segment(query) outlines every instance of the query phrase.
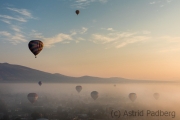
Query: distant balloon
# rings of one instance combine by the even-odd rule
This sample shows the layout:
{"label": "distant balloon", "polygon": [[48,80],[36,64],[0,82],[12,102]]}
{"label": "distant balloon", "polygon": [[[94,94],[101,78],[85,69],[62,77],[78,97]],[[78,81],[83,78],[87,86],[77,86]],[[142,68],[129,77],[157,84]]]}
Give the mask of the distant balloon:
{"label": "distant balloon", "polygon": [[116,84],[114,84],[114,87],[116,87]]}
{"label": "distant balloon", "polygon": [[130,99],[133,103],[137,97],[136,93],[130,93],[129,96]]}
{"label": "distant balloon", "polygon": [[75,11],[77,15],[81,12],[78,10]]}
{"label": "distant balloon", "polygon": [[29,93],[27,97],[30,102],[33,103],[37,101],[38,97],[39,96],[35,93]]}
{"label": "distant balloon", "polygon": [[82,89],[82,86],[76,86],[76,89],[79,94]]}
{"label": "distant balloon", "polygon": [[153,95],[156,100],[158,100],[159,96],[159,93],[154,93]]}
{"label": "distant balloon", "polygon": [[98,92],[96,91],[92,91],[91,93],[91,97],[95,100],[98,98]]}
{"label": "distant balloon", "polygon": [[35,56],[36,59],[36,55],[38,55],[41,51],[43,48],[43,42],[42,42],[39,40],[31,40],[28,45],[30,50]]}
{"label": "distant balloon", "polygon": [[38,83],[41,87],[42,83],[40,80]]}

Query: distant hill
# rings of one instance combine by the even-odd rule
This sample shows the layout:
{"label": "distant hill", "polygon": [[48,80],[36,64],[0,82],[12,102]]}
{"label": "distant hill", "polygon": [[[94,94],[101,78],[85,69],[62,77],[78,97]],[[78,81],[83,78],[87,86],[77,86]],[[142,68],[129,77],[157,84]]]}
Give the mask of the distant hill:
{"label": "distant hill", "polygon": [[41,81],[51,83],[129,83],[127,82],[133,83],[152,82],[169,82],[167,81],[160,81],[142,80],[133,80],[122,78],[115,77],[109,78],[103,78],[88,76],[76,77],[72,77],[59,74],[58,73],[54,74],[49,73],[34,69],[19,65],[15,65],[6,63],[0,63],[0,82],[2,83],[6,82],[13,83],[29,83]]}

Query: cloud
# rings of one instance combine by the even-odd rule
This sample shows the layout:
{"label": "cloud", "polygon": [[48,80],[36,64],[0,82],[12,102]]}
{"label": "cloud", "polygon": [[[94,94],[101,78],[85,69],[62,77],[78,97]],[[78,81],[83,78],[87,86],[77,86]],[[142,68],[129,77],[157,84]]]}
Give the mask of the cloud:
{"label": "cloud", "polygon": [[164,5],[160,5],[160,7],[164,7]]}
{"label": "cloud", "polygon": [[94,40],[92,41],[95,43],[101,42],[103,44],[111,42],[116,40],[116,38],[112,38],[108,36],[100,35],[102,34],[94,34],[92,35]]}
{"label": "cloud", "polygon": [[72,39],[71,35],[61,33],[53,37],[49,38],[43,38],[44,44],[46,47],[51,47],[55,44],[60,42],[64,42],[66,40],[73,40],[73,37]]}
{"label": "cloud", "polygon": [[0,20],[4,22],[5,23],[10,24],[12,23],[8,20],[2,19]]}
{"label": "cloud", "polygon": [[85,34],[87,32],[88,28],[84,27],[82,27],[81,30],[71,30],[71,35],[81,34]]}
{"label": "cloud", "polygon": [[0,31],[0,35],[4,36],[8,36],[7,37],[12,35],[8,32],[6,31]]}
{"label": "cloud", "polygon": [[21,28],[18,26],[12,25],[12,28],[10,28],[16,32],[21,32]]}
{"label": "cloud", "polygon": [[75,38],[76,41],[74,42],[79,43],[80,41],[84,41],[85,39],[81,37],[79,37]]}
{"label": "cloud", "polygon": [[178,36],[179,37],[166,36],[161,36],[163,37],[159,37],[159,39],[164,40],[168,42],[172,42],[170,43],[175,42],[179,42],[180,44],[180,37]]}
{"label": "cloud", "polygon": [[100,34],[94,34],[92,35],[92,39],[91,41],[98,44],[114,44],[116,48],[120,48],[128,45],[129,44],[135,43],[146,40],[150,39],[151,38],[142,32],[141,33],[139,32],[111,32],[113,33],[109,33],[105,35],[103,34],[104,35]]}
{"label": "cloud", "polygon": [[27,42],[27,39],[26,41],[25,36],[19,33],[15,33],[11,38],[12,39],[11,42],[16,44],[17,43],[23,42]]}
{"label": "cloud", "polygon": [[92,22],[95,23],[98,21],[95,19],[93,19]]}
{"label": "cloud", "polygon": [[10,25],[11,30],[13,30],[13,32],[9,33],[11,32],[4,31],[0,31],[0,37],[4,39],[5,40],[9,41],[13,44],[15,45],[22,42],[26,42],[28,41],[24,38],[26,38],[23,34],[21,30],[21,27],[14,25]]}
{"label": "cloud", "polygon": [[148,3],[152,5],[159,4],[160,7],[163,7],[167,4],[172,2],[174,0],[153,0],[155,1]]}
{"label": "cloud", "polygon": [[26,9],[11,8],[7,7],[6,9],[7,9],[16,13],[18,14],[14,16],[5,15],[1,15],[0,13],[0,18],[3,18],[3,20],[0,20],[6,23],[10,24],[10,20],[14,20],[20,22],[27,22],[28,19],[33,19],[34,18],[30,12]]}
{"label": "cloud", "polygon": [[27,9],[23,9],[11,8],[8,7],[7,9],[18,13],[29,18],[33,18],[31,14]]}
{"label": "cloud", "polygon": [[180,51],[180,48],[171,48],[167,49],[158,51],[160,53],[175,52],[176,52]]}
{"label": "cloud", "polygon": [[126,38],[125,42],[123,42],[116,46],[116,48],[120,48],[126,46],[126,45],[138,42],[146,40],[147,40],[151,37],[143,36],[134,36],[130,38]]}
{"label": "cloud", "polygon": [[108,31],[114,31],[114,29],[112,28],[107,28]]}
{"label": "cloud", "polygon": [[91,4],[90,3],[96,2],[105,3],[109,0],[75,0],[73,4],[72,3],[72,7],[83,9],[87,6]]}
{"label": "cloud", "polygon": [[0,37],[6,40],[11,42],[11,43],[16,45],[18,43],[23,42],[27,42],[27,39],[26,41],[25,36],[17,32],[13,34],[10,33],[6,31],[0,31]]}
{"label": "cloud", "polygon": [[137,33],[133,33],[123,32],[121,33],[117,32],[113,32],[115,33],[110,33],[106,35],[96,34],[94,34],[92,35],[95,43],[99,42],[104,43],[102,44],[109,43],[115,41],[116,41],[123,38],[127,38]]}
{"label": "cloud", "polygon": [[83,27],[79,30],[73,30],[69,33],[71,34],[68,34],[60,33],[52,37],[50,37],[48,38],[43,36],[42,33],[38,33],[37,31],[33,30],[32,29],[31,35],[30,33],[31,38],[37,39],[41,39],[43,42],[45,46],[46,47],[50,48],[54,46],[55,44],[60,43],[66,44],[71,42],[72,41],[76,42],[77,43],[81,41],[85,40],[85,39],[81,37],[77,37],[76,35],[80,35],[81,33],[81,35],[85,33],[87,33],[85,32],[89,29],[85,27]]}
{"label": "cloud", "polygon": [[21,26],[24,24],[18,24],[20,23],[24,23],[28,21],[28,19],[33,19],[33,17],[31,13],[26,9],[22,9],[14,8],[7,7],[6,9],[10,11],[10,12],[14,12],[16,13],[12,15],[14,16],[4,15],[0,14],[0,18],[2,18],[1,21],[5,23],[7,23],[9,31],[0,31],[0,37],[4,40],[6,40],[13,44],[15,44],[15,45],[22,42],[27,42],[27,39],[29,36],[23,32],[22,31],[23,27]]}
{"label": "cloud", "polygon": [[112,28],[100,28],[103,30],[112,31],[116,31]]}
{"label": "cloud", "polygon": [[[12,29],[10,30],[14,32],[9,33],[11,32],[4,31],[0,31],[0,37],[4,39],[5,40],[9,41],[13,44],[15,44],[15,45],[22,42],[26,42],[28,40],[24,39],[27,37],[24,36],[22,31],[20,30],[23,29],[19,26],[11,24],[12,23],[8,20],[1,20],[4,22],[8,24],[10,29]],[[6,18],[10,18],[12,17],[8,17]]]}
{"label": "cloud", "polygon": [[1,18],[11,20],[15,20],[21,22],[27,22],[27,20],[21,17],[18,17],[18,18],[6,15],[0,15]]}
{"label": "cloud", "polygon": [[109,0],[99,0],[100,2],[105,3]]}
{"label": "cloud", "polygon": [[73,30],[72,29],[71,34],[68,34],[60,33],[57,35],[53,37],[49,38],[43,38],[42,36],[42,40],[44,41],[46,47],[50,47],[48,48],[55,46],[53,45],[60,42],[65,43],[70,43],[70,40],[75,40],[76,43],[81,42],[79,41],[86,40],[84,38],[80,37],[75,37],[76,35],[81,34],[85,34],[88,29],[89,28],[83,27],[82,26],[81,30]]}
{"label": "cloud", "polygon": [[43,39],[45,37],[42,35],[43,34],[36,31],[37,30],[32,30],[30,34],[30,37],[34,39]]}
{"label": "cloud", "polygon": [[168,4],[169,3],[173,1],[174,0],[166,0]]}
{"label": "cloud", "polygon": [[83,34],[87,32],[86,31],[88,30],[88,28],[82,27],[82,31],[79,33]]}
{"label": "cloud", "polygon": [[154,1],[152,2],[148,3],[150,4],[155,4],[157,2]]}
{"label": "cloud", "polygon": [[154,44],[157,48],[158,45],[157,52],[162,53],[175,52],[180,51],[180,46],[179,48],[180,42],[180,36],[169,36],[165,35],[167,36],[154,37],[152,41],[156,43]]}
{"label": "cloud", "polygon": [[145,30],[141,32],[144,34],[150,34],[152,32]]}

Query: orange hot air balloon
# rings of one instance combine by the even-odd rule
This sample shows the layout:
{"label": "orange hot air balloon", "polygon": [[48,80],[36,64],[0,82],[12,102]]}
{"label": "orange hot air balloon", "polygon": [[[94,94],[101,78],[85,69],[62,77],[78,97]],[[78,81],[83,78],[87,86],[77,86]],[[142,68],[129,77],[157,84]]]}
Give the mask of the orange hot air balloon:
{"label": "orange hot air balloon", "polygon": [[153,95],[156,100],[158,100],[159,96],[159,93],[154,93]]}
{"label": "orange hot air balloon", "polygon": [[136,93],[130,93],[129,96],[130,99],[133,103],[135,101],[137,97]]}
{"label": "orange hot air balloon", "polygon": [[82,89],[82,86],[76,86],[76,89],[79,94]]}
{"label": "orange hot air balloon", "polygon": [[28,100],[32,103],[36,102],[38,98],[38,95],[35,93],[29,93],[27,96]]}
{"label": "orange hot air balloon", "polygon": [[98,92],[96,91],[92,91],[91,93],[91,97],[95,100],[98,98]]}
{"label": "orange hot air balloon", "polygon": [[81,12],[78,10],[75,11],[77,15]]}
{"label": "orange hot air balloon", "polygon": [[42,42],[39,40],[31,40],[28,45],[30,50],[35,56],[36,59],[36,55],[38,55],[41,51],[43,48],[43,42]]}

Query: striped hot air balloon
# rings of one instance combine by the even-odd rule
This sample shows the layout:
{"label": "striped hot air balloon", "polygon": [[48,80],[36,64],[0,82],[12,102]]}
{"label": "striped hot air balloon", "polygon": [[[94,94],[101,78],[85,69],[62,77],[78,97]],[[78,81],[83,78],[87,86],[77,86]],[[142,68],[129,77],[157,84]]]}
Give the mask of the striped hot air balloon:
{"label": "striped hot air balloon", "polygon": [[43,48],[43,42],[42,42],[39,40],[31,40],[28,45],[30,50],[35,56],[36,59],[36,55],[38,55]]}

